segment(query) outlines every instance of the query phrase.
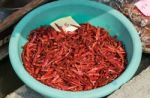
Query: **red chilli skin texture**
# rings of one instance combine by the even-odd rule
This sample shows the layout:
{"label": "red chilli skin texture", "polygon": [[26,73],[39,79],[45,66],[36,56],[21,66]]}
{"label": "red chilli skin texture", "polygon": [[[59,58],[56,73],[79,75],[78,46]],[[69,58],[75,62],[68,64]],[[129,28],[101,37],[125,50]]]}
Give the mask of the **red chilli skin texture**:
{"label": "red chilli skin texture", "polygon": [[126,53],[122,43],[115,38],[110,36],[108,32],[103,28],[93,26],[88,23],[80,24],[80,27],[76,31],[72,32],[64,32],[61,28],[61,32],[58,32],[50,26],[43,26],[36,29],[31,32],[28,37],[28,42],[24,45],[23,49],[22,56],[23,63],[25,68],[29,73],[32,76],[37,80],[48,86],[59,89],[69,91],[81,91],[94,89],[105,85],[111,82],[115,79],[124,71],[127,64]]}

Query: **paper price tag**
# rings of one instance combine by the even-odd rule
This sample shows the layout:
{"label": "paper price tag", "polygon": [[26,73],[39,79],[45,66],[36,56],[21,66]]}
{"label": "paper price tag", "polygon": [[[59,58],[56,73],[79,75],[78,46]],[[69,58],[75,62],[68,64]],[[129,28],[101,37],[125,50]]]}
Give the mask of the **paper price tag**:
{"label": "paper price tag", "polygon": [[136,3],[135,4],[138,9],[146,16],[150,16],[150,0],[141,0]]}
{"label": "paper price tag", "polygon": [[59,19],[55,21],[50,24],[56,31],[60,32],[59,28],[54,24],[56,24],[61,27],[62,27],[62,29],[66,32],[70,31],[74,31],[79,28],[76,28],[80,26],[71,16],[67,16],[69,17],[64,17]]}

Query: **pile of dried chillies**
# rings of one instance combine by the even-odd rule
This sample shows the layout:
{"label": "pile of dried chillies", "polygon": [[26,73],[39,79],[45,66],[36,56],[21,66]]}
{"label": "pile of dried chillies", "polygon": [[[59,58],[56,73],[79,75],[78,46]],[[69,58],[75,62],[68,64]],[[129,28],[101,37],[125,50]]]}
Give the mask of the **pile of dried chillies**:
{"label": "pile of dried chillies", "polygon": [[26,69],[34,78],[43,83],[51,87],[63,90],[75,91],[88,90],[103,86],[109,83],[115,79],[124,71],[126,63],[127,63],[126,59],[126,55],[125,51],[121,42],[110,36],[106,30],[102,28],[93,26],[87,23],[85,24],[81,24],[77,30],[73,32],[64,32],[63,30],[60,32],[55,31],[52,27],[48,26],[43,26],[32,31],[29,36],[28,41],[23,48],[22,57],[23,63]]}

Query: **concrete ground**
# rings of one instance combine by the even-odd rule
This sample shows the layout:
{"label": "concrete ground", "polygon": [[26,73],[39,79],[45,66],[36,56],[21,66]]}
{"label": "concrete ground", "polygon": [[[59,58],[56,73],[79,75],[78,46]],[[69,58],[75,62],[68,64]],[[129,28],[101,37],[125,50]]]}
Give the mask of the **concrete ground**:
{"label": "concrete ground", "polygon": [[131,80],[127,83],[123,85],[120,89],[116,91],[108,97],[106,98],[150,98],[150,65],[148,68],[143,71],[138,75]]}

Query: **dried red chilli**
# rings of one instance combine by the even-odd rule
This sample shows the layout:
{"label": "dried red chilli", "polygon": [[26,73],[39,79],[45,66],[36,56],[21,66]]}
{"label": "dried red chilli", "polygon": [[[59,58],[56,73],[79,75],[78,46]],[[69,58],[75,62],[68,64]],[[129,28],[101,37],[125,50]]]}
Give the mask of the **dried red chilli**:
{"label": "dried red chilli", "polygon": [[104,29],[99,27],[95,27],[87,23],[85,24],[81,24],[77,30],[73,32],[59,32],[55,31],[52,27],[48,26],[43,26],[32,31],[29,36],[28,41],[23,48],[22,57],[23,62],[24,66],[29,73],[36,79],[41,82],[51,87],[63,90],[75,91],[88,90],[103,86],[109,83],[118,77],[124,70],[127,63],[125,50],[124,49],[122,43],[115,38],[111,37],[108,32]]}

